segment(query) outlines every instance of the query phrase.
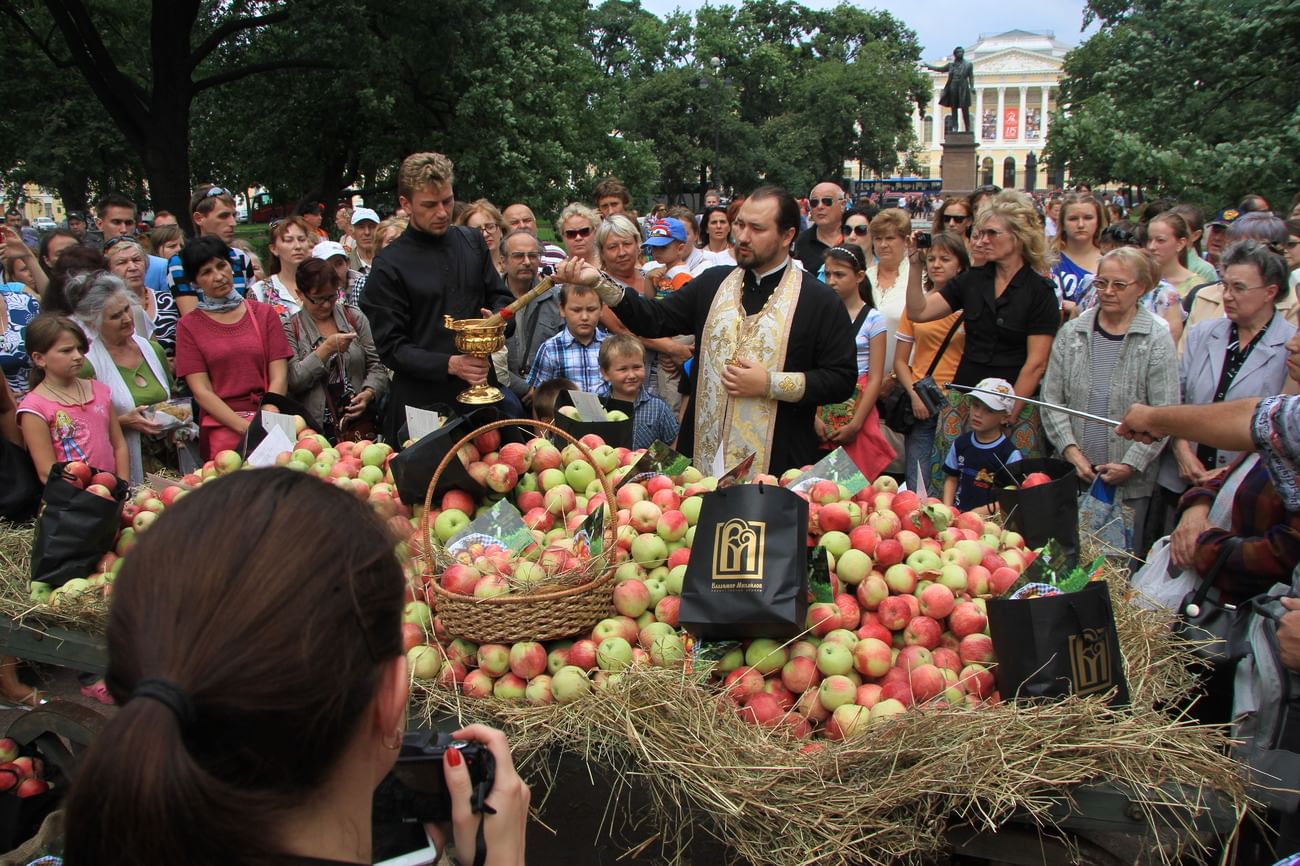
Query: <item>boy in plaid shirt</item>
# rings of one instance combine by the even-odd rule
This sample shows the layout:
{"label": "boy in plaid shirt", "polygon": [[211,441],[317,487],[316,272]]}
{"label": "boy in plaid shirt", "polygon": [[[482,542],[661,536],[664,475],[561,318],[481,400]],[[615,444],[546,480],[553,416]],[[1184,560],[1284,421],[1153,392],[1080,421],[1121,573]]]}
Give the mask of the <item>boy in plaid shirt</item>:
{"label": "boy in plaid shirt", "polygon": [[531,391],[550,379],[563,378],[572,380],[580,390],[596,394],[602,383],[599,359],[600,345],[607,335],[597,325],[603,302],[593,289],[585,286],[565,284],[560,287],[561,313],[567,327],[540,345],[529,375],[530,394],[524,400],[530,400]]}
{"label": "boy in plaid shirt", "polygon": [[601,396],[633,404],[633,449],[648,448],[656,439],[672,446],[678,434],[678,423],[667,403],[644,387],[646,377],[644,345],[630,334],[614,334],[604,340],[599,351],[600,371],[605,380],[600,392]]}

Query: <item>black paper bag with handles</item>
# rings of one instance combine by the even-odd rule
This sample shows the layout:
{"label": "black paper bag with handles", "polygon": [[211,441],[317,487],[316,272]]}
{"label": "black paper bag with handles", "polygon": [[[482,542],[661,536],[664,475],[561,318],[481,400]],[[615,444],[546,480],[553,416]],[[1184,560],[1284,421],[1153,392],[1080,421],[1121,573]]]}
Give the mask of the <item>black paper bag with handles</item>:
{"label": "black paper bag with handles", "polygon": [[[44,490],[42,508],[38,519],[32,548],[31,579],[57,587],[74,578],[85,578],[93,573],[98,562],[112,548],[119,529],[122,505],[129,492],[129,484],[120,478],[112,491],[114,499],[110,500],[75,486],[63,476],[64,463],[54,463],[50,470]],[[93,472],[108,471],[91,467]]]}
{"label": "black paper bag with handles", "polygon": [[29,454],[25,449],[0,436],[0,518],[16,522],[24,522],[36,514],[42,495],[42,487]]}
{"label": "black paper bag with handles", "polygon": [[559,412],[560,407],[573,405],[572,399],[567,391],[561,391],[556,399],[556,414],[551,423],[578,439],[587,434],[597,434],[608,446],[631,448],[633,444],[635,410],[633,404],[611,398],[605,400],[601,403],[607,411],[618,410],[623,411],[628,417],[621,421],[607,421],[589,422],[569,417]]}
{"label": "black paper bag with handles", "polygon": [[[401,502],[410,505],[423,504],[427,490],[437,466],[453,445],[469,433],[500,418],[500,414],[490,406],[461,415],[452,415],[443,425],[402,450],[392,461],[390,465]],[[466,466],[459,458],[451,460],[440,478],[434,494],[434,506],[446,490],[457,489],[466,491],[477,499],[485,489],[470,476]],[[449,410],[445,405],[431,408],[447,417]],[[400,441],[405,441],[406,434],[404,425],[399,431]],[[510,428],[504,428],[501,433],[506,434]]]}
{"label": "black paper bag with handles", "polygon": [[749,637],[789,638],[803,631],[807,608],[807,552],[808,502],[790,490],[767,484],[739,485],[704,494],[683,586],[679,618],[682,625],[698,639],[714,640]]}
{"label": "black paper bag with handles", "polygon": [[1093,580],[1077,592],[1023,599],[997,598],[987,600],[988,624],[997,661],[993,671],[999,692],[1005,700],[1052,699],[1074,694],[1084,696],[1116,690],[1111,703],[1125,706],[1129,699],[1110,595],[1105,581]]}
{"label": "black paper bag with handles", "polygon": [[240,445],[239,452],[242,457],[247,458],[267,436],[267,431],[262,421],[261,409],[271,405],[281,414],[289,417],[302,416],[307,428],[319,433],[324,432],[319,422],[297,401],[285,396],[269,392],[263,395],[258,411],[254,413]]}
{"label": "black paper bag with handles", "polygon": [[[1055,539],[1069,565],[1077,564],[1079,549],[1079,483],[1075,468],[1067,461],[1049,458],[1033,458],[1010,464],[1006,469],[1004,477],[999,478],[995,491],[997,503],[1005,517],[1007,527],[1021,534],[1028,548],[1037,549]],[[1043,473],[1052,478],[1050,482],[1028,488],[1018,487],[1028,474]],[[1007,484],[1016,484],[1016,489],[1004,489]]]}

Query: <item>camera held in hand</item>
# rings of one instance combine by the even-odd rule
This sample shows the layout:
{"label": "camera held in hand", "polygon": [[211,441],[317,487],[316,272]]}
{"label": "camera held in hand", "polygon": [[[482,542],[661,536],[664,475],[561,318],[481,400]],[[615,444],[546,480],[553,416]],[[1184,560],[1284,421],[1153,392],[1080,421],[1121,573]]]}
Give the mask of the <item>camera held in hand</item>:
{"label": "camera held in hand", "polygon": [[932,236],[930,232],[919,231],[914,234],[914,244],[917,249],[929,249],[932,245]]}
{"label": "camera held in hand", "polygon": [[944,392],[931,376],[927,376],[913,382],[913,390],[924,404],[932,417],[936,417],[939,412],[947,402]]}
{"label": "camera held in hand", "polygon": [[495,778],[495,761],[487,747],[477,742],[456,740],[446,733],[430,730],[407,731],[404,736],[395,767],[376,789],[373,804],[373,815],[376,822],[410,822],[433,823],[451,821],[452,806],[444,775],[443,758],[448,749],[459,750],[468,771],[472,787],[471,805],[475,814],[484,811],[485,801],[493,786]]}

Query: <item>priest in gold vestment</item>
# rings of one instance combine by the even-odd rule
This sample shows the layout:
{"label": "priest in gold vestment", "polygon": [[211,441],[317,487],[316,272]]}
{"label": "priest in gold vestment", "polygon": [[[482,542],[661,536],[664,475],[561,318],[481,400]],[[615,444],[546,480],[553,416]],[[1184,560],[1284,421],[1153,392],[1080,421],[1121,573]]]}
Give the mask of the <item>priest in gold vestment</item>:
{"label": "priest in gold vestment", "polygon": [[632,333],[649,339],[693,332],[698,350],[689,408],[682,424],[677,447],[704,471],[716,473],[755,453],[754,471],[776,474],[818,461],[823,454],[813,425],[817,406],[842,401],[852,396],[857,378],[855,334],[842,302],[831,288],[797,267],[788,252],[800,225],[797,201],[785,191],[768,185],[755,190],[743,203],[733,227],[737,268],[711,268],[662,300],[650,300],[617,284],[584,259],[570,259],[558,266],[555,281],[591,285]]}

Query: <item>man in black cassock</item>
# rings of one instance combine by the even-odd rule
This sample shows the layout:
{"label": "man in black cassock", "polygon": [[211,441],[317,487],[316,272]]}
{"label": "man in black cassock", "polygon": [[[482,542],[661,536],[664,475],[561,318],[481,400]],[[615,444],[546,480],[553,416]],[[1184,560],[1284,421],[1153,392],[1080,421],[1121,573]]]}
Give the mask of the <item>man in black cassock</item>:
{"label": "man in black cassock", "polygon": [[458,319],[481,317],[484,309],[496,312],[514,300],[495,268],[480,231],[450,224],[454,203],[452,162],[440,153],[416,153],[404,159],[398,178],[399,202],[409,215],[410,223],[406,231],[376,255],[360,307],[369,320],[380,359],[394,373],[385,432],[391,442],[405,421],[405,407],[430,408],[437,406],[456,408],[456,395],[470,386],[494,379],[489,359],[456,353],[453,332],[444,327],[444,313]]}
{"label": "man in black cassock", "polygon": [[852,395],[857,378],[855,334],[843,302],[834,291],[811,274],[797,269],[788,252],[799,227],[798,203],[786,191],[770,186],[756,189],[744,202],[733,225],[738,268],[713,267],[662,300],[649,300],[615,282],[583,259],[569,259],[557,267],[556,280],[592,286],[634,335],[652,338],[693,332],[699,352],[692,375],[692,400],[681,427],[677,447],[705,472],[719,473],[755,453],[754,471],[776,473],[815,462],[824,455],[815,432],[814,416],[819,405],[844,401]]}

